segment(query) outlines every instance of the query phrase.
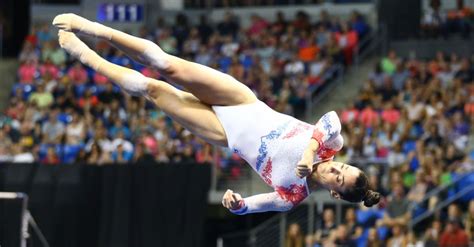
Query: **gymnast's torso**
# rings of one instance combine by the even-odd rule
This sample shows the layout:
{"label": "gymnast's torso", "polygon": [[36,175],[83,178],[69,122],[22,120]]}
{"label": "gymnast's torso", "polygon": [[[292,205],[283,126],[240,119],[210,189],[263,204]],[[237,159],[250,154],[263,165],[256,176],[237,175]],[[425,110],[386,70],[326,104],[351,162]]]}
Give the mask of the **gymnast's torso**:
{"label": "gymnast's torso", "polygon": [[269,186],[273,187],[276,192],[286,201],[290,201],[295,206],[310,194],[308,188],[305,178],[299,178],[295,173],[295,169],[310,141],[314,130],[314,126],[287,115],[275,111],[259,100],[254,103],[235,106],[214,106],[212,107],[225,130],[228,142],[228,147],[249,163],[252,167]]}

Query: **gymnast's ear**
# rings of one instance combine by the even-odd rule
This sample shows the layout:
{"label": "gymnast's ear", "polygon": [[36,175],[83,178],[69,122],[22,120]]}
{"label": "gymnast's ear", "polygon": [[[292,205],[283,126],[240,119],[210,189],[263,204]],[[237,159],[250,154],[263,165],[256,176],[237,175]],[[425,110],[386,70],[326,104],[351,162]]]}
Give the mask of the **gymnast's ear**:
{"label": "gymnast's ear", "polygon": [[341,199],[341,195],[337,192],[333,190],[330,190],[329,192],[332,198],[333,196],[333,198],[338,200]]}

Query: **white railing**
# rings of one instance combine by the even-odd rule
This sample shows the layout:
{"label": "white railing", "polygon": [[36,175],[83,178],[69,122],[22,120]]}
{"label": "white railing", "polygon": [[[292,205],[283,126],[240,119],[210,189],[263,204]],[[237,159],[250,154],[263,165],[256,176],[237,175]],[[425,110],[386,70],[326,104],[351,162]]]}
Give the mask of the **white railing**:
{"label": "white railing", "polygon": [[[307,91],[306,96],[305,94],[306,106],[305,119],[309,121],[313,114],[314,106],[318,104],[320,100],[336,86],[342,82],[344,76],[345,70],[343,65],[338,64],[333,66],[323,75],[322,82],[321,86],[318,86],[311,89]],[[320,92],[316,93],[319,90],[321,90]],[[320,87],[323,87],[322,91]]]}
{"label": "white railing", "polygon": [[[354,50],[353,57],[353,66],[348,68],[358,70],[360,64],[370,56],[377,53],[385,54],[387,47],[387,37],[386,28],[383,26],[379,26],[376,30],[367,35],[365,38],[360,41]],[[309,90],[306,95],[306,111],[305,116],[308,122],[313,115],[315,107],[322,99],[342,82],[343,82],[345,73],[347,73],[347,68],[341,65],[336,65],[335,71],[326,74],[323,80],[327,81],[333,77],[331,81],[328,82],[321,91],[316,94],[315,92],[320,89],[319,87]]]}
{"label": "white railing", "polygon": [[465,187],[460,191],[453,196],[448,198],[445,200],[437,204],[436,208],[432,209],[434,210],[427,211],[410,222],[410,227],[412,228],[425,219],[429,217],[435,213],[438,212],[449,205],[463,196],[474,191],[474,184],[472,184],[466,187]]}

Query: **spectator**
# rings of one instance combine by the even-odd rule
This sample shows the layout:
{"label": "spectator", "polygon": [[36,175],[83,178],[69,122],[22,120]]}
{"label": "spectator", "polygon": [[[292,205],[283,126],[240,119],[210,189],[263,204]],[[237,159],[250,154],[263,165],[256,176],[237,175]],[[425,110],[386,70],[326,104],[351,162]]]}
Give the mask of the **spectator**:
{"label": "spectator", "polygon": [[468,205],[468,210],[465,215],[465,226],[466,232],[469,238],[469,242],[474,242],[474,200],[471,200]]}
{"label": "spectator", "polygon": [[234,38],[235,38],[239,28],[239,24],[238,23],[235,19],[236,19],[231,12],[226,12],[224,16],[224,20],[217,25],[217,31],[218,31],[220,35],[225,36],[230,35]]}
{"label": "spectator", "polygon": [[407,234],[406,241],[407,245],[405,246],[412,247],[421,247],[425,246],[423,242],[423,241],[418,240],[414,232],[412,231],[411,231]]}
{"label": "spectator", "polygon": [[126,163],[128,163],[132,158],[134,153],[125,151],[123,146],[122,144],[118,144],[116,148],[111,152],[111,159],[113,163],[121,164]]}
{"label": "spectator", "polygon": [[40,73],[41,76],[47,73],[49,73],[52,77],[54,79],[58,79],[60,70],[59,69],[57,66],[52,63],[49,57],[40,65],[39,69]]}
{"label": "spectator", "polygon": [[12,147],[12,151],[13,155],[12,162],[15,163],[32,163],[35,161],[35,157],[34,156],[29,150],[25,149],[20,145],[18,144],[14,144]]}
{"label": "spectator", "polygon": [[253,14],[251,17],[251,24],[247,31],[250,37],[251,36],[257,36],[261,35],[263,31],[267,29],[269,27],[269,23],[264,19],[258,15],[257,14]]}
{"label": "spectator", "polygon": [[403,246],[407,246],[408,243],[407,238],[405,234],[405,230],[403,225],[398,223],[397,223],[393,225],[391,229],[392,231],[392,237],[389,238],[387,242],[387,246],[390,247],[396,247]]}
{"label": "spectator", "polygon": [[97,96],[93,94],[91,89],[87,89],[82,97],[79,98],[77,104],[80,108],[85,108],[94,107],[98,105],[99,103],[98,97]]}
{"label": "spectator", "polygon": [[447,24],[449,29],[455,32],[459,32],[461,33],[463,37],[468,38],[470,34],[470,25],[469,21],[472,15],[472,10],[464,4],[464,0],[457,0],[457,8],[448,12],[448,19]]}
{"label": "spectator", "polygon": [[461,228],[461,223],[459,219],[452,218],[454,219],[449,219],[445,228],[445,229],[441,235],[439,242],[439,246],[442,247],[454,246],[459,247],[465,247],[469,246],[469,241],[468,236],[465,231]]}
{"label": "spectator", "polygon": [[113,101],[118,102],[122,99],[122,96],[118,89],[112,83],[108,83],[106,84],[105,85],[105,90],[100,93],[99,92],[98,99],[99,101],[105,104],[109,104]]}
{"label": "spectator", "polygon": [[379,237],[376,228],[371,228],[368,230],[367,245],[365,246],[370,247],[381,247],[383,246],[382,241]]}
{"label": "spectator", "polygon": [[354,240],[361,236],[363,230],[362,228],[357,222],[355,210],[354,208],[348,208],[345,213],[345,222],[348,238]]}
{"label": "spectator", "polygon": [[369,103],[360,113],[359,117],[359,121],[364,125],[362,126],[369,127],[374,126],[378,124],[379,122],[379,117],[378,113],[374,110],[371,103]]}
{"label": "spectator", "polygon": [[70,68],[67,73],[68,77],[77,85],[81,85],[87,83],[88,81],[88,79],[87,72],[83,66],[80,62],[76,62],[73,67]]}
{"label": "spectator", "polygon": [[87,153],[86,158],[87,164],[98,165],[110,164],[112,162],[112,158],[110,154],[110,151],[107,151],[101,148],[101,146],[94,142],[91,146],[90,151]]}
{"label": "spectator", "polygon": [[388,123],[394,125],[399,121],[401,114],[399,110],[395,108],[392,102],[387,102],[381,114],[381,118],[383,121]]}
{"label": "spectator", "polygon": [[381,65],[382,69],[383,72],[389,75],[391,75],[395,72],[396,68],[396,66],[399,62],[400,61],[395,51],[393,50],[391,50],[386,58],[382,59]]}
{"label": "spectator", "polygon": [[357,45],[358,44],[358,40],[359,38],[357,33],[353,30],[351,30],[349,26],[345,23],[342,24],[341,32],[336,32],[335,34],[336,40],[343,52],[345,59],[345,64],[352,64],[353,55]]}
{"label": "spectator", "polygon": [[359,38],[360,39],[364,38],[369,32],[370,31],[370,27],[369,26],[366,22],[364,18],[359,12],[355,11],[354,10],[351,14],[350,20],[351,26],[352,29],[355,30]]}
{"label": "spectator", "polygon": [[200,35],[202,44],[203,43],[207,43],[209,38],[212,34],[214,30],[213,29],[213,28],[208,22],[207,16],[203,14],[203,15],[200,16],[200,21],[198,27],[197,25],[199,35]]}
{"label": "spectator", "polygon": [[416,178],[414,186],[412,186],[406,198],[410,201],[418,203],[421,203],[425,196],[425,195],[429,190],[429,186],[427,182],[426,183],[425,174],[420,170],[419,169],[416,173]]}
{"label": "spectator", "polygon": [[391,227],[395,225],[399,225],[401,226],[405,225],[408,221],[411,215],[409,210],[409,202],[405,196],[404,190],[403,186],[399,183],[392,186],[393,192],[388,201],[385,213],[383,218],[380,224]]}
{"label": "spectator", "polygon": [[441,236],[442,225],[440,221],[438,220],[434,220],[431,224],[431,225],[426,231],[424,236],[424,240],[425,246],[438,246],[439,242],[440,234]]}
{"label": "spectator", "polygon": [[430,9],[423,15],[421,28],[422,30],[422,35],[426,37],[437,37],[443,35],[445,38],[447,34],[446,18],[446,14],[441,11],[441,0],[430,0]]}
{"label": "spectator", "polygon": [[30,42],[25,42],[21,51],[19,55],[19,60],[21,63],[25,63],[28,62],[35,63],[39,62],[39,56],[40,52],[36,49],[35,48],[35,44],[34,44]]}
{"label": "spectator", "polygon": [[57,155],[53,146],[49,146],[51,147],[48,147],[46,156],[41,160],[42,165],[43,164],[54,165],[58,165],[60,162],[60,160]]}
{"label": "spectator", "polygon": [[336,230],[334,244],[337,246],[351,247],[355,247],[356,245],[355,241],[349,235],[347,227],[344,225],[342,224],[338,226]]}
{"label": "spectator", "polygon": [[25,84],[32,84],[37,76],[38,76],[38,68],[36,63],[34,60],[28,59],[29,60],[25,60],[25,62],[20,65],[18,72],[19,82]]}
{"label": "spectator", "polygon": [[59,144],[61,141],[65,132],[65,127],[63,123],[59,121],[58,120],[58,111],[57,109],[53,109],[50,113],[48,118],[45,122],[42,127],[43,139],[43,143],[50,144]]}
{"label": "spectator", "polygon": [[356,108],[354,103],[352,102],[350,102],[347,108],[344,109],[340,115],[341,117],[341,122],[345,124],[349,123],[350,122],[354,122],[358,120],[360,111]]}
{"label": "spectator", "polygon": [[74,111],[71,117],[71,122],[67,125],[66,130],[66,143],[70,145],[77,145],[82,144],[86,134],[86,126],[84,121],[82,117],[75,111]]}
{"label": "spectator", "polygon": [[37,84],[37,88],[36,92],[32,93],[29,98],[29,101],[35,104],[40,108],[46,108],[53,104],[54,99],[52,94],[49,92],[45,91],[45,85],[43,84],[39,84],[38,86]]}
{"label": "spectator", "polygon": [[304,69],[304,63],[298,59],[297,55],[294,55],[292,59],[286,64],[284,70],[286,75],[291,76],[295,76],[300,74],[303,73]]}
{"label": "spectator", "polygon": [[303,235],[302,233],[299,225],[295,223],[294,223],[290,225],[287,231],[285,243],[285,247],[303,247]]}
{"label": "spectator", "polygon": [[447,220],[458,220],[462,218],[461,212],[457,204],[450,204],[448,207],[448,211]]}
{"label": "spectator", "polygon": [[326,208],[323,212],[322,226],[316,231],[314,239],[316,243],[321,243],[325,242],[330,235],[331,231],[336,229],[336,225],[334,213],[333,209],[329,208]]}

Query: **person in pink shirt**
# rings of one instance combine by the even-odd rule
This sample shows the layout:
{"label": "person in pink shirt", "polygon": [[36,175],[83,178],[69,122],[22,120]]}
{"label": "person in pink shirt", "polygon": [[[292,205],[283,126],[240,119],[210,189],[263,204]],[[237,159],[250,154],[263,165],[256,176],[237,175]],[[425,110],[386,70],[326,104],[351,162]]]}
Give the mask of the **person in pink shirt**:
{"label": "person in pink shirt", "polygon": [[45,62],[45,63],[42,64],[39,69],[40,70],[40,74],[43,75],[47,73],[45,72],[49,72],[53,79],[57,80],[59,75],[59,68],[51,62],[52,61],[48,58]]}
{"label": "person in pink shirt", "polygon": [[387,122],[391,124],[396,124],[400,118],[400,111],[394,107],[392,102],[387,102],[381,114],[381,117],[384,122]]}
{"label": "person in pink shirt", "polygon": [[67,73],[68,77],[76,84],[83,84],[87,82],[88,80],[87,72],[80,62],[76,62],[73,67],[70,68]]}
{"label": "person in pink shirt", "polygon": [[25,84],[32,84],[38,72],[38,67],[34,60],[27,60],[26,62],[20,65],[18,72],[19,82]]}
{"label": "person in pink shirt", "polygon": [[160,78],[160,73],[156,70],[155,70],[150,67],[146,67],[141,70],[141,73],[147,77],[154,78]]}
{"label": "person in pink shirt", "polygon": [[259,35],[261,34],[263,30],[267,29],[269,27],[269,23],[264,19],[261,17],[257,15],[254,15],[250,18],[252,18],[252,23],[248,30],[248,33],[250,36]]}
{"label": "person in pink shirt", "polygon": [[379,117],[378,113],[374,110],[370,102],[361,112],[359,117],[359,121],[366,127],[371,127],[377,125],[379,122]]}
{"label": "person in pink shirt", "polygon": [[110,82],[110,80],[106,77],[100,73],[96,72],[93,76],[93,80],[94,84],[101,86],[105,86],[106,84]]}
{"label": "person in pink shirt", "polygon": [[357,32],[351,29],[350,28],[345,22],[341,26],[341,32],[337,32],[335,33],[335,37],[338,43],[340,48],[343,50],[344,55],[346,64],[351,64],[354,51],[358,43],[358,36]]}
{"label": "person in pink shirt", "polygon": [[353,121],[358,119],[359,117],[360,112],[355,106],[353,102],[351,102],[348,107],[348,108],[342,111],[341,117],[341,121],[344,123],[352,122]]}

